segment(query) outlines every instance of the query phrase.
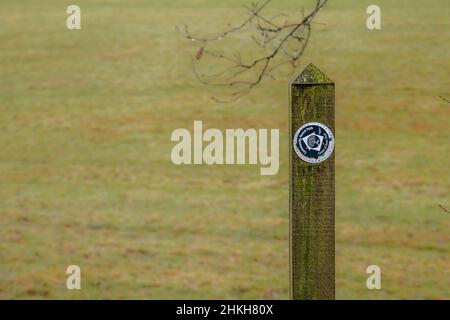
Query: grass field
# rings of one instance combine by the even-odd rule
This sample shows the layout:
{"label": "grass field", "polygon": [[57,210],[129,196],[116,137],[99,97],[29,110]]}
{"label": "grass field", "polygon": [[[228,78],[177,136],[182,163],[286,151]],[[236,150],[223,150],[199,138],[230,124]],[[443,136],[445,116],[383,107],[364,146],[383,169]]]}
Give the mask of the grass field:
{"label": "grass field", "polygon": [[[0,298],[90,298],[161,298],[288,299],[288,101],[287,80],[266,81],[242,100],[231,104],[218,104],[210,100],[209,88],[197,82],[188,63],[196,48],[176,33],[175,26],[186,22],[204,33],[223,29],[228,22],[240,22],[246,0],[189,0],[75,1],[82,9],[82,31],[66,30],[66,7],[73,2],[52,0],[34,1],[0,0]],[[437,207],[437,202],[450,208],[450,106],[438,96],[450,97],[449,1],[376,1],[382,8],[383,30],[369,31],[366,27],[366,8],[372,1],[330,1],[318,18],[302,66],[312,61],[337,83],[336,216],[336,291],[338,299],[450,299],[450,215]],[[202,120],[206,126],[221,128],[281,128],[281,167],[278,176],[260,176],[256,166],[175,166],[170,162],[171,132],[177,128],[192,128],[193,120]],[[66,269],[71,263],[81,266],[83,290],[71,292],[65,288]],[[382,268],[382,291],[366,290],[366,266],[375,264]],[[314,1],[288,0],[273,3],[273,12],[298,10],[302,4],[310,7]],[[235,41],[235,49],[245,46],[245,41]]]}

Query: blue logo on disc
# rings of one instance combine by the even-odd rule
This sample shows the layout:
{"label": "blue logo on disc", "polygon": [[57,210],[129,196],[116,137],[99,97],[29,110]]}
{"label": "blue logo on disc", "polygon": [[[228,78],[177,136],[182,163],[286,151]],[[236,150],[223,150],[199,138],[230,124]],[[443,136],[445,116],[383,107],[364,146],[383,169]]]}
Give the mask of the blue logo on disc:
{"label": "blue logo on disc", "polygon": [[334,136],[331,130],[326,126],[317,122],[312,122],[305,124],[298,129],[295,134],[293,143],[296,154],[304,161],[308,163],[319,163],[325,161],[332,153],[334,149]]}

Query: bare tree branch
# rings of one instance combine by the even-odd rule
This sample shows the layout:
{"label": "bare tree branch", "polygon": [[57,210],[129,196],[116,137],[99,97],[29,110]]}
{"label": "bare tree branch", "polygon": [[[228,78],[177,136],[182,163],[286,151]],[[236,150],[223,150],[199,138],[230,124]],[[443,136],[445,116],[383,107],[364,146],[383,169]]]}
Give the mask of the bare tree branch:
{"label": "bare tree branch", "polygon": [[[200,43],[200,47],[192,59],[193,72],[199,81],[206,85],[231,88],[231,92],[227,99],[212,98],[219,102],[227,102],[234,101],[246,94],[259,84],[267,76],[275,78],[274,72],[281,67],[287,65],[295,70],[298,65],[300,58],[303,54],[309,41],[311,33],[311,25],[318,12],[324,7],[328,0],[317,0],[314,8],[306,15],[301,10],[301,17],[291,20],[287,14],[279,14],[269,17],[263,12],[273,0],[266,0],[261,3],[253,3],[249,6],[244,6],[250,16],[241,23],[217,35],[202,37],[194,36],[186,24],[181,28],[177,28],[186,39]],[[250,40],[263,52],[255,58],[244,59],[240,53],[229,54],[221,50],[217,50],[209,48],[219,41],[226,39],[239,32],[245,31],[247,27],[251,29]],[[198,70],[199,61],[207,58],[213,58],[216,64],[223,68],[215,72],[211,72],[211,66],[208,67],[208,73],[203,73]]]}

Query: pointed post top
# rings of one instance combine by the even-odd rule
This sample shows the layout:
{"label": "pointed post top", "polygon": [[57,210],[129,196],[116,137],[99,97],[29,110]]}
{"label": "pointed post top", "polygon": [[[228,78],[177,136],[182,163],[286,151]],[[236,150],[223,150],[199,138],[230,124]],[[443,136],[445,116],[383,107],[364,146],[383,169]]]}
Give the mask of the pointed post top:
{"label": "pointed post top", "polygon": [[310,63],[292,82],[291,84],[307,85],[324,84],[334,84],[334,82],[312,63]]}

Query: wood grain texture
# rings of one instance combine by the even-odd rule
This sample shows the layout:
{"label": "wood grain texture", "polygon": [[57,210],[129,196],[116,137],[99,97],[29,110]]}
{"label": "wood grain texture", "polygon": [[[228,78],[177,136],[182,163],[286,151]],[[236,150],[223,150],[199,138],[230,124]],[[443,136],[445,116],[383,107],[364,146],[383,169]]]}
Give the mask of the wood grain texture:
{"label": "wood grain texture", "polygon": [[306,123],[311,122],[319,122],[329,127],[334,135],[335,129],[335,85],[329,78],[313,65],[311,64],[291,83],[290,138],[290,234],[291,299],[335,299],[335,162],[334,151],[327,160],[318,164],[310,164],[303,161],[298,157],[293,149],[293,141],[296,130]]}

